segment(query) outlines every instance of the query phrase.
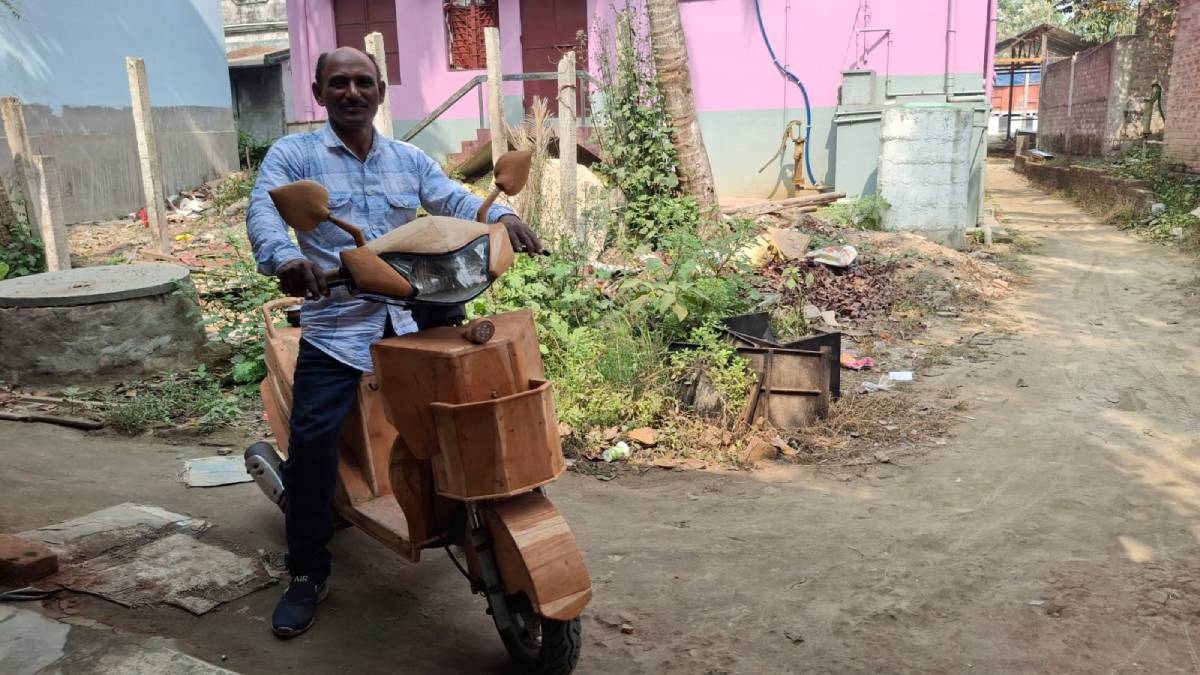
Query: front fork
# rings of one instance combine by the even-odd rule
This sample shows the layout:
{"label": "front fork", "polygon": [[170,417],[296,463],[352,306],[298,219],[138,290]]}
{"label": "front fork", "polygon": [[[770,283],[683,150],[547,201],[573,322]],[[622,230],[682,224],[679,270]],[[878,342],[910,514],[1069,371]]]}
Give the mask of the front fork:
{"label": "front fork", "polygon": [[483,585],[482,593],[487,598],[494,622],[498,630],[504,631],[512,626],[507,605],[508,604],[492,542],[492,537],[480,513],[478,504],[474,502],[467,502],[466,507],[469,530],[469,544],[473,550],[479,565],[479,571]]}

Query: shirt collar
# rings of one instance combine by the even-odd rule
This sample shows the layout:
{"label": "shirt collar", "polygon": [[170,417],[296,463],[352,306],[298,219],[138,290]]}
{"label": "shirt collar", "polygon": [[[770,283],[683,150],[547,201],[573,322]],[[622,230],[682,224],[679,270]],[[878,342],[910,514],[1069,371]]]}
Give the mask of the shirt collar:
{"label": "shirt collar", "polygon": [[[340,147],[353,154],[340,138],[334,131],[328,121],[318,132],[323,142],[327,147],[334,148]],[[368,159],[377,152],[381,145],[381,135],[376,131],[373,135],[372,146],[368,153]]]}

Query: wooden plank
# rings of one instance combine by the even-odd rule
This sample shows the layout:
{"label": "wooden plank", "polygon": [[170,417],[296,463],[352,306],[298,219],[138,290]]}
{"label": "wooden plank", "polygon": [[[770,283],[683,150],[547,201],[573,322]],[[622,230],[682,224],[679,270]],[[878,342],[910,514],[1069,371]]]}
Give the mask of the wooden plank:
{"label": "wooden plank", "polygon": [[499,29],[492,27],[484,28],[486,56],[489,118],[493,166],[497,163],[499,158],[507,149],[508,145],[504,119],[502,88],[503,80]]}
{"label": "wooden plank", "polygon": [[38,187],[38,222],[47,270],[51,272],[70,269],[69,243],[62,204],[60,175],[54,157],[36,154],[32,159]]}
{"label": "wooden plank", "polygon": [[35,179],[32,164],[32,149],[25,124],[22,105],[19,97],[7,96],[0,98],[0,114],[3,118],[4,131],[14,163],[14,172],[17,185],[17,196],[20,200],[32,233],[36,236],[40,234],[37,218],[37,204],[34,198]]}
{"label": "wooden plank", "polygon": [[[383,35],[379,32],[373,32],[366,35],[364,39],[366,51],[374,57],[379,67],[382,82],[388,82],[388,66]],[[376,112],[374,119],[374,126],[377,132],[390,139],[394,137],[394,133],[389,98],[385,96]]]}
{"label": "wooden plank", "polygon": [[577,154],[576,105],[575,53],[571,51],[564,54],[558,65],[558,93],[560,181],[561,209],[562,218],[561,223],[564,232],[573,232],[576,244],[580,246],[585,245],[586,233],[581,227],[577,218],[576,177]]}
{"label": "wooden plank", "polygon": [[169,242],[160,163],[149,95],[148,82],[144,60],[131,56],[125,58],[132,103],[132,107],[147,218],[155,240],[157,250],[162,253],[169,253]]}

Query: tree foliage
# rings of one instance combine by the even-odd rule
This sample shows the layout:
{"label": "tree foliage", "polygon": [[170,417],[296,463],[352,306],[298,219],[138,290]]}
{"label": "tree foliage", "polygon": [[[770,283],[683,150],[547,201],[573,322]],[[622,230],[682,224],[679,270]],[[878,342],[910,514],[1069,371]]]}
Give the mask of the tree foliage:
{"label": "tree foliage", "polygon": [[[998,37],[1005,40],[1044,23],[1060,27],[1090,41],[1103,43],[1116,35],[1134,33],[1140,6],[1149,3],[1145,0],[999,0]],[[1168,0],[1157,4],[1173,4],[1173,0]]]}

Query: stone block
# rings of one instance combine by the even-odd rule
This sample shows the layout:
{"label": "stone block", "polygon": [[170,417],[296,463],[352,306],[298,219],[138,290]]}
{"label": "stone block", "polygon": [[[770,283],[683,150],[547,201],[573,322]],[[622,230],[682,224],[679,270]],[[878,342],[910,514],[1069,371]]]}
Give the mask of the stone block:
{"label": "stone block", "polygon": [[58,571],[58,555],[42,544],[10,535],[0,535],[0,585],[11,586],[22,586],[43,578]]}

